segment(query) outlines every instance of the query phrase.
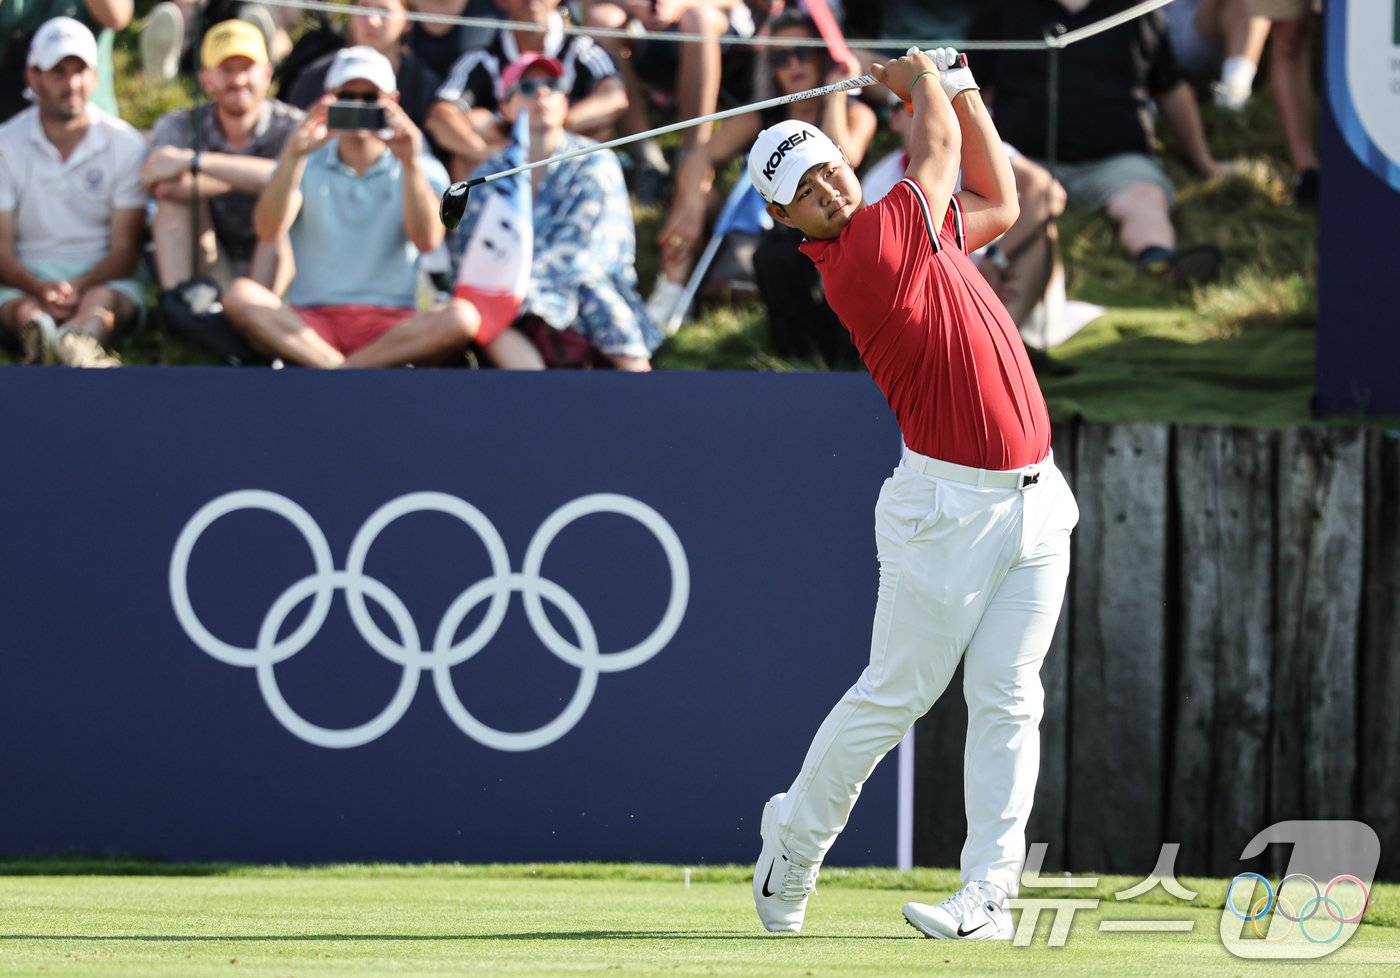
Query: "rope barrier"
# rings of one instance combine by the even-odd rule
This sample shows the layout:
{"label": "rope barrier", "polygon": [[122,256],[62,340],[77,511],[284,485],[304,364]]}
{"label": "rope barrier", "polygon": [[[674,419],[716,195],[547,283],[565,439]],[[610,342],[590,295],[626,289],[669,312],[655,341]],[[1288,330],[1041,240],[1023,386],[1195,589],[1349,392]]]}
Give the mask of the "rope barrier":
{"label": "rope barrier", "polygon": [[[1043,50],[1064,48],[1165,6],[1174,0],[1145,0],[1133,7],[1062,35],[1048,35],[1040,40],[979,41],[966,39],[944,39],[940,40],[884,38],[847,39],[848,47],[871,49],[905,49],[912,47],[927,49],[940,46],[953,46],[961,50]],[[566,34],[634,40],[640,38],[685,42],[716,42],[722,45],[757,47],[780,45],[787,47],[826,47],[826,42],[820,38],[775,38],[761,35],[749,36],[717,36],[680,32],[636,33],[630,30],[575,25],[566,20],[562,28]],[[496,18],[469,17],[408,11],[403,15],[410,21],[543,33],[550,27],[531,22],[517,22]],[[382,8],[361,6],[324,0],[256,0],[263,5],[347,15],[384,14]]]}

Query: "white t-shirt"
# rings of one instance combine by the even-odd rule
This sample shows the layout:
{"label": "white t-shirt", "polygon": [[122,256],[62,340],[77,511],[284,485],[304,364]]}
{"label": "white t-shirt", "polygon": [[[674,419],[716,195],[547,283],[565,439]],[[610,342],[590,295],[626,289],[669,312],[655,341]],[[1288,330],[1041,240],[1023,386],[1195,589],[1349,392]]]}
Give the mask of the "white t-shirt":
{"label": "white t-shirt", "polygon": [[13,212],[18,257],[23,261],[70,261],[94,264],[109,253],[113,211],[144,208],[148,197],[139,177],[147,142],[133,126],[90,105],[88,109],[89,130],[67,160],[61,159],[57,149],[47,138],[40,124],[37,107],[31,107],[0,126],[0,212]]}

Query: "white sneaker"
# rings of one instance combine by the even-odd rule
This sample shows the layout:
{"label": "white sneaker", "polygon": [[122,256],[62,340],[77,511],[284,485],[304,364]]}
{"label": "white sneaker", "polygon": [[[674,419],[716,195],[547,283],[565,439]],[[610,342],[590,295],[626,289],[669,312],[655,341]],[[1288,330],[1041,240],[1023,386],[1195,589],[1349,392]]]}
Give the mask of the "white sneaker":
{"label": "white sneaker", "polygon": [[58,331],[58,342],[55,354],[55,360],[73,367],[86,368],[108,368],[122,366],[120,359],[105,349],[97,338],[91,335],[64,328]]}
{"label": "white sneaker", "polygon": [[673,335],[677,330],[671,327],[670,322],[685,290],[684,285],[671,281],[662,274],[646,302],[648,312],[654,324],[668,335]]}
{"label": "white sneaker", "polygon": [[183,14],[174,2],[160,2],[152,9],[140,31],[139,42],[143,73],[148,80],[160,83],[170,82],[176,78],[184,42],[184,27]]}
{"label": "white sneaker", "polygon": [[800,932],[809,898],[815,891],[820,865],[802,862],[793,857],[779,839],[776,821],[777,804],[786,794],[778,793],[766,803],[761,820],[762,850],[754,869],[753,890],[755,905],[761,921],[769,932]]}
{"label": "white sneaker", "polygon": [[1013,935],[1012,921],[1002,891],[993,884],[983,881],[972,881],[937,906],[914,903],[904,904],[903,913],[908,923],[927,937],[938,939],[991,940],[1010,940]]}
{"label": "white sneaker", "polygon": [[22,349],[22,364],[49,364],[63,361],[59,359],[61,352],[58,339],[58,329],[53,319],[48,314],[40,312],[22,327],[20,337]]}

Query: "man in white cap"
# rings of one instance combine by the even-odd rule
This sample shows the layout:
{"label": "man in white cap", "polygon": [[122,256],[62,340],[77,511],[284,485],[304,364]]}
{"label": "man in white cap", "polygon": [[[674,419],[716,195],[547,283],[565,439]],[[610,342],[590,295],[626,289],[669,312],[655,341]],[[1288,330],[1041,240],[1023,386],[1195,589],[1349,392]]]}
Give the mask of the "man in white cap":
{"label": "man in white cap", "polygon": [[0,127],[0,329],[20,343],[25,362],[67,363],[77,366],[113,366],[119,363],[105,348],[116,331],[143,312],[144,285],[133,278],[139,258],[146,199],[139,175],[146,142],[133,127],[89,104],[96,84],[97,45],[91,32],[76,20],[60,17],[46,22],[36,33],[28,51],[26,77],[36,103]]}
{"label": "man in white cap", "polygon": [[[463,350],[475,334],[480,320],[472,306],[456,298],[419,312],[416,308],[417,257],[439,246],[445,232],[438,218],[439,199],[449,183],[443,166],[424,152],[424,137],[397,102],[395,75],[389,60],[370,47],[351,47],[339,51],[326,76],[326,93],[287,142],[271,181],[254,210],[254,225],[260,240],[270,241],[289,233],[296,271],[284,303],[272,290],[250,278],[238,278],[225,293],[224,308],[231,322],[255,348],[271,358],[319,367],[433,364]],[[383,109],[383,129],[330,129],[330,108],[336,102]]]}
{"label": "man in white cap", "polygon": [[[1007,901],[1017,893],[1039,761],[1039,723],[1044,701],[1038,673],[1060,612],[1078,508],[1051,455],[1049,414],[1016,326],[967,255],[1004,232],[1019,216],[1014,176],[970,71],[951,48],[917,52],[871,70],[898,97],[912,104],[906,176],[879,202],[870,205],[841,150],[813,125],[789,120],[760,133],[748,158],[749,174],[775,220],[805,232],[801,247],[822,274],[827,298],[895,413],[905,444],[902,460],[882,489],[875,513],[880,572],[869,665],[822,724],[791,787],[768,801],[761,819],[762,852],[754,870],[753,895],[761,921],[769,931],[800,931],[822,861],[839,835],[872,769],[941,695],[961,660],[969,719],[963,772],[968,832],[962,854],[962,888],[938,905],[906,904],[905,919],[929,938],[1008,939],[1013,935]],[[962,190],[953,192],[961,168]]]}

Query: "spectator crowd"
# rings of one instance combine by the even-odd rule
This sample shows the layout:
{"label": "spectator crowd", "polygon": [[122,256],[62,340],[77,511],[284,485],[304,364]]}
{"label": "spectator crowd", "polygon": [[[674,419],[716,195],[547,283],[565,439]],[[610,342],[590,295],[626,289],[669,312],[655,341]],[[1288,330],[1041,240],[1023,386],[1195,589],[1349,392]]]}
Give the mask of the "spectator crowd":
{"label": "spectator crowd", "polygon": [[[113,343],[148,320],[224,363],[325,366],[480,364],[509,369],[592,366],[640,371],[685,314],[704,276],[765,304],[774,352],[847,367],[857,363],[844,329],[825,303],[820,276],[798,251],[802,234],[762,219],[762,202],[750,188],[720,194],[719,178],[765,127],[789,118],[821,125],[865,178],[871,200],[902,176],[905,109],[864,88],[681,130],[667,152],[650,138],[529,172],[521,229],[504,232],[490,192],[473,195],[460,228],[447,233],[436,214],[447,184],[733,106],[852,78],[896,50],[848,52],[801,0],[359,0],[345,16],[228,0],[160,0],[135,24],[133,0],[33,0],[0,4],[0,222],[0,339],[19,362],[114,367]],[[1232,172],[1212,154],[1197,105],[1198,91],[1229,111],[1244,108],[1272,31],[1270,80],[1295,175],[1295,204],[1316,208],[1319,188],[1308,77],[1313,6],[1305,0],[1180,0],[1061,52],[1059,104],[1051,114],[1043,53],[981,50],[971,55],[1015,171],[1021,219],[975,258],[1019,325],[1065,303],[1056,219],[1068,205],[1102,212],[1139,272],[1188,287],[1219,276],[1224,258],[1215,242],[1178,243],[1172,217],[1176,189],[1158,155],[1156,121],[1163,122],[1185,162],[1203,179]],[[908,0],[861,6],[829,0],[818,5],[868,37],[1020,41],[1090,25],[1132,6],[1132,0],[955,0],[935,6]],[[134,30],[142,78],[155,85],[188,76],[200,93],[194,106],[166,112],[144,133],[120,118],[114,82],[113,37]],[[463,266],[517,255],[525,288],[503,305],[457,285]],[[655,240],[638,240],[632,202],[663,206]],[[638,246],[660,259],[656,283],[638,282]],[[870,154],[884,132],[888,155]]]}

